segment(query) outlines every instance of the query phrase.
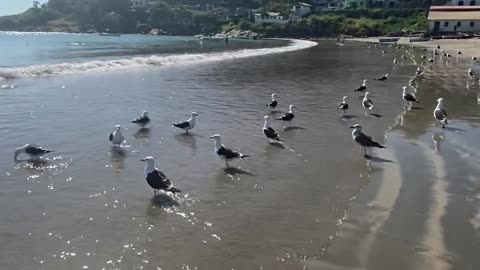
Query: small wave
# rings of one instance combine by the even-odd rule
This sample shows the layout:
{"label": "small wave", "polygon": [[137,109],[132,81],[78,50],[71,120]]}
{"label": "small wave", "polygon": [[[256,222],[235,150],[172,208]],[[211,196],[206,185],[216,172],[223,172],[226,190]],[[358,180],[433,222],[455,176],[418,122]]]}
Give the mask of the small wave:
{"label": "small wave", "polygon": [[291,40],[290,45],[282,47],[255,49],[247,49],[239,51],[234,51],[218,53],[198,54],[173,55],[167,56],[161,56],[155,55],[147,57],[137,57],[114,60],[93,61],[81,63],[66,63],[43,65],[35,65],[26,67],[14,68],[0,68],[0,77],[6,79],[10,79],[26,77],[38,77],[52,75],[71,74],[80,72],[103,71],[108,71],[134,68],[162,66],[177,64],[193,64],[243,58],[282,53],[310,48],[319,45],[315,42],[300,40]]}

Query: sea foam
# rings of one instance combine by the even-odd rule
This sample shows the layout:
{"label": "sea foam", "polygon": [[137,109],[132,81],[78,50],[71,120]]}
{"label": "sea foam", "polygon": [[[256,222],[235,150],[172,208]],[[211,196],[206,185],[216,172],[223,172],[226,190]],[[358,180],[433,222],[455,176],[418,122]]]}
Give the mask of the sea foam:
{"label": "sea foam", "polygon": [[251,57],[295,51],[309,48],[319,45],[315,42],[302,40],[290,40],[290,44],[282,47],[255,49],[246,49],[238,51],[233,51],[217,53],[197,54],[170,55],[168,56],[153,55],[146,57],[134,57],[115,60],[102,60],[79,63],[65,63],[42,65],[34,65],[26,67],[4,68],[0,68],[0,78],[6,79],[10,79],[26,77],[39,77],[52,75],[71,74],[82,72],[90,72],[94,71],[98,72],[107,71],[136,68],[153,67],[163,66],[177,64],[195,64]]}

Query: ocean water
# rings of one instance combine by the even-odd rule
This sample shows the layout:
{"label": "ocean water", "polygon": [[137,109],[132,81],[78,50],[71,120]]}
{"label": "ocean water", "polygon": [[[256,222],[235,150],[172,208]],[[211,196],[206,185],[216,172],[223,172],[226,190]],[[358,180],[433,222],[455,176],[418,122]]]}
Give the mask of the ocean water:
{"label": "ocean water", "polygon": [[[428,66],[421,62],[422,51],[409,48],[369,48],[366,44],[350,43],[340,47],[333,41],[232,41],[227,45],[222,41],[204,41],[202,49],[198,41],[188,38],[157,38],[138,36],[107,37],[66,35],[3,35],[2,43],[24,44],[15,57],[5,57],[0,73],[3,78],[0,93],[0,237],[1,241],[0,268],[5,269],[396,269],[478,269],[480,192],[477,139],[480,116],[477,105],[478,83],[467,78],[466,69],[476,65],[462,58],[442,59]],[[175,197],[162,194],[155,196],[144,179],[142,158],[151,155],[157,159],[157,167],[172,179],[183,193]],[[291,103],[297,106],[292,126],[286,129],[275,119],[272,124],[286,141],[284,147],[269,144],[262,133],[263,116],[279,117]],[[384,150],[375,151],[369,161],[360,155],[360,149],[352,142],[350,125],[362,123],[365,132],[388,147]],[[225,169],[223,161],[216,157],[210,136],[217,133],[223,135],[223,143],[251,157],[231,163],[234,169]],[[14,162],[13,150],[26,143],[37,143],[56,151],[41,161]],[[444,96],[451,123],[446,130],[433,126],[434,100]],[[365,78],[370,90],[375,103],[374,116],[366,114],[361,106],[361,94],[352,92]],[[187,119],[192,110],[199,114],[197,126],[189,136],[171,127],[172,123]],[[112,149],[107,136],[120,123],[126,140],[121,150]],[[401,98],[403,84],[421,100],[416,109],[405,109]],[[140,129],[129,122],[145,110],[149,110],[152,122],[147,129]],[[343,118],[336,108],[344,95],[349,95],[350,119]],[[278,93],[279,111],[273,112],[265,106],[272,92]],[[92,41],[91,49],[70,48],[68,44],[80,39]],[[394,66],[391,61],[409,50],[411,57]],[[384,83],[372,80],[386,72],[391,78]],[[424,76],[414,77],[417,66],[425,66]],[[47,57],[48,44],[59,46]],[[193,48],[182,47],[187,39]],[[143,46],[155,51],[137,49]]]}

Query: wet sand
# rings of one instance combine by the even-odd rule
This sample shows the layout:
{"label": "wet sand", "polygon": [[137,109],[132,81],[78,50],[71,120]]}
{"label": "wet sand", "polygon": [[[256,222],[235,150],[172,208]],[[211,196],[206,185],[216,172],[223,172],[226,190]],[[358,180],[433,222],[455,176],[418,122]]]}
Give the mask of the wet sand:
{"label": "wet sand", "polygon": [[[477,100],[479,89],[477,82],[468,81],[465,70],[471,63],[461,57],[431,65],[421,62],[420,53],[406,47],[401,50],[386,47],[370,48],[360,43],[349,43],[339,48],[334,41],[324,41],[318,47],[288,53],[194,65],[181,65],[145,70],[64,76],[16,81],[17,88],[1,91],[2,125],[0,148],[5,150],[0,160],[2,216],[9,217],[0,221],[0,236],[11,245],[1,250],[0,264],[1,268],[48,269],[82,268],[161,269],[394,269],[478,269],[480,195],[478,142],[480,119]],[[272,113],[264,106],[272,92],[277,92],[282,112],[290,103],[298,106],[293,129],[281,130],[281,123],[273,122],[286,142],[285,149],[268,144],[262,134],[263,115]],[[159,166],[185,193],[175,199],[162,195],[154,197],[143,178],[143,165],[138,159],[147,155],[157,156]],[[14,146],[32,140],[58,150],[45,164],[13,163],[11,154]],[[213,152],[213,144],[207,136],[221,132],[225,144],[252,157],[233,164],[238,169],[225,171]],[[386,145],[387,149],[373,152],[373,157],[366,161],[352,140],[349,125],[362,123],[366,133]],[[366,115],[360,105],[360,94],[352,92],[366,77],[379,118]],[[444,96],[451,123],[448,129],[433,126],[434,99]],[[171,123],[184,119],[193,109],[200,114],[197,127],[189,137],[170,127]],[[112,150],[106,136],[117,123],[123,124],[127,141],[122,151]],[[402,85],[411,85],[408,90],[417,92],[421,109],[406,110],[401,99]],[[127,122],[146,108],[154,121],[148,130],[140,130]],[[349,95],[351,119],[342,118],[336,108],[344,95]],[[409,50],[414,56],[392,67],[392,58],[405,54]],[[372,79],[389,72],[390,80],[378,83]],[[424,76],[413,78],[418,65],[425,66]]]}

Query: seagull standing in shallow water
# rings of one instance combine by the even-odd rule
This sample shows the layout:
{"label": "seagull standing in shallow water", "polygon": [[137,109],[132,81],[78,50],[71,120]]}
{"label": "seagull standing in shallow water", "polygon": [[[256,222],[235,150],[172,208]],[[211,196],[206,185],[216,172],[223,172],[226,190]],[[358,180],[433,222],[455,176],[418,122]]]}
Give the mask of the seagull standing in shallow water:
{"label": "seagull standing in shallow water", "polygon": [[121,132],[121,127],[120,125],[116,125],[115,128],[116,128],[115,131],[111,132],[109,135],[109,140],[113,145],[115,147],[119,147],[124,140],[124,138]]}
{"label": "seagull standing in shallow water", "polygon": [[369,99],[370,92],[366,92],[364,98],[362,102],[362,106],[366,109],[371,111],[373,108],[373,101]]}
{"label": "seagull standing in shallow water", "polygon": [[403,93],[402,96],[404,100],[408,103],[410,103],[410,106],[413,102],[418,103],[419,103],[419,102],[414,95],[410,94],[405,91],[407,91],[407,87],[405,86],[401,89],[403,89]]}
{"label": "seagull standing in shallow water", "polygon": [[445,125],[448,124],[447,115],[446,111],[445,111],[443,102],[444,102],[443,98],[439,98],[437,101],[438,104],[437,105],[435,109],[433,114],[435,119],[438,121],[440,121],[442,124],[442,128],[445,128]]}
{"label": "seagull standing in shallow water", "polygon": [[271,102],[265,105],[271,108],[272,109],[276,108],[278,104],[278,103],[275,98],[276,97],[276,93],[272,93],[271,98]]}
{"label": "seagull standing in shallow water", "polygon": [[364,78],[362,85],[358,88],[353,91],[362,92],[366,90],[367,90],[367,86],[366,84],[367,80],[365,79]]}
{"label": "seagull standing in shallow water", "polygon": [[141,116],[132,121],[132,123],[134,123],[140,126],[140,127],[144,127],[149,124],[151,120],[150,119],[148,116],[148,112],[146,111],[144,111]]}
{"label": "seagull standing in shallow water", "polygon": [[296,107],[295,105],[290,105],[289,108],[289,112],[285,114],[277,120],[281,120],[284,122],[282,123],[287,122],[288,122],[290,126],[292,120],[294,119],[295,115],[293,113],[293,108],[297,108]]}
{"label": "seagull standing in shallow water", "polygon": [[155,195],[159,190],[163,190],[168,192],[172,192],[175,196],[176,193],[181,193],[181,190],[174,188],[172,181],[162,172],[158,170],[155,166],[155,159],[152,157],[146,157],[140,160],[146,162],[145,171],[145,176],[146,180],[150,187],[154,190]]}
{"label": "seagull standing in shallow water", "polygon": [[44,155],[53,152],[50,150],[44,149],[43,147],[35,145],[36,144],[27,144],[17,149],[16,148],[14,159],[17,160],[18,156],[22,153],[24,153],[30,156],[30,158],[39,158]]}
{"label": "seagull standing in shallow water", "polygon": [[388,78],[389,74],[386,74],[381,77],[376,78],[375,80],[380,81],[386,81]]}
{"label": "seagull standing in shallow water", "polygon": [[374,141],[370,136],[368,136],[362,132],[362,126],[358,124],[355,125],[350,128],[354,129],[352,133],[352,137],[354,141],[358,143],[362,148],[362,153],[365,157],[367,154],[367,148],[381,148],[379,149],[386,148],[380,144],[379,143]]}
{"label": "seagull standing in shallow water", "polygon": [[270,144],[271,140],[279,142],[283,141],[280,138],[279,133],[278,135],[277,131],[270,127],[269,118],[269,116],[264,116],[265,121],[264,124],[263,128],[263,132],[267,138]]}
{"label": "seagull standing in shallow water", "polygon": [[344,96],[342,102],[339,106],[338,109],[340,109],[342,111],[343,115],[347,115],[346,114],[349,108],[349,106],[346,100],[347,100],[348,97],[346,96]]}
{"label": "seagull standing in shallow water", "polygon": [[227,168],[229,167],[228,161],[230,160],[239,159],[243,159],[250,156],[248,156],[232,150],[224,146],[221,141],[221,137],[218,133],[214,135],[209,138],[216,140],[214,145],[215,149],[215,153],[222,159],[224,160]]}
{"label": "seagull standing in shallow water", "polygon": [[190,132],[188,131],[194,128],[196,124],[196,117],[199,115],[195,112],[192,112],[191,115],[191,119],[190,117],[187,121],[180,123],[174,124],[171,126],[176,127],[182,129],[186,131],[186,133]]}
{"label": "seagull standing in shallow water", "polygon": [[476,78],[476,74],[471,67],[470,69],[469,67],[468,71],[468,75],[473,78],[475,79]]}

